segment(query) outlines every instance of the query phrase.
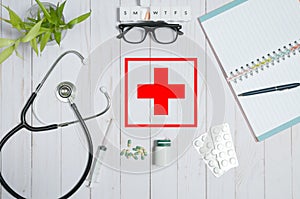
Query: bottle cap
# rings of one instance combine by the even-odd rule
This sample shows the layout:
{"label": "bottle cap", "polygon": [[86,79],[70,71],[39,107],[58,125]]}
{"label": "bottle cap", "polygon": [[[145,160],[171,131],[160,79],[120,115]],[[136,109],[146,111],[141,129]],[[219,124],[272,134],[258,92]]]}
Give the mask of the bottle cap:
{"label": "bottle cap", "polygon": [[156,140],[156,146],[162,147],[166,146],[170,147],[171,145],[171,140],[167,139],[165,140]]}

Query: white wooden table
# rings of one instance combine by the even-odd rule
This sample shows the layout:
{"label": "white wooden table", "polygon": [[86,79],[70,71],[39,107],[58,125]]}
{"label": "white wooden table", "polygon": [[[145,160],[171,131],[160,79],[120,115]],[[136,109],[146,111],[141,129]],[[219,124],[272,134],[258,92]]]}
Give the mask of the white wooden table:
{"label": "white wooden table", "polygon": [[[222,80],[226,95],[221,100],[225,108],[224,121],[230,124],[240,165],[238,168],[231,170],[219,179],[215,178],[206,167],[197,152],[191,147],[177,160],[170,166],[161,170],[155,170],[149,158],[137,166],[146,172],[139,174],[125,172],[107,167],[103,167],[101,183],[93,189],[89,189],[83,186],[72,198],[85,199],[142,199],[146,198],[159,199],[167,198],[176,199],[234,199],[296,199],[300,198],[300,125],[293,127],[261,143],[255,143],[230,93]],[[136,0],[129,0],[91,1],[69,0],[66,5],[65,17],[70,19],[91,9],[93,17],[69,31],[60,48],[56,46],[48,46],[41,57],[37,57],[28,46],[23,46],[20,52],[24,57],[24,61],[14,55],[0,67],[0,111],[1,115],[0,124],[1,136],[19,122],[19,115],[25,101],[53,62],[63,52],[70,49],[75,49],[86,55],[107,41],[113,39],[118,33],[117,26],[117,7],[137,5]],[[12,139],[2,152],[2,171],[5,178],[20,194],[33,199],[51,199],[56,198],[71,188],[81,173],[86,161],[86,151],[74,128],[74,127],[43,133],[34,133],[23,131]],[[202,66],[200,70],[205,76],[204,80],[209,85],[214,83],[215,79],[220,77],[216,72],[216,62],[206,42],[197,20],[197,17],[228,2],[228,0],[151,0],[151,5],[164,6],[177,6],[188,5],[192,6],[193,21],[183,24],[183,30],[186,36],[205,49],[207,56],[201,59],[211,58],[215,64]],[[80,65],[76,59],[66,58],[47,83],[40,96],[38,112],[47,122],[62,121],[73,117],[68,106],[47,99],[52,98],[57,82],[64,80],[76,81],[80,70]],[[120,149],[124,148],[130,135],[122,133],[118,127],[123,125],[121,105],[123,101],[124,94],[119,87],[119,91],[114,89],[114,98],[113,105],[118,111],[113,115],[118,123],[113,125],[113,133],[109,139]],[[209,128],[211,116],[216,113],[210,99],[208,87],[201,91],[199,113],[202,117],[201,128],[196,136],[205,132]],[[121,41],[116,42],[120,45],[108,47],[112,54],[107,60],[122,54],[122,52],[139,47],[155,47],[156,43],[146,40],[143,44],[136,46],[129,45]],[[1,3],[9,6],[18,13],[24,14],[26,10],[35,1],[31,0],[2,0]],[[110,71],[111,75],[107,81],[111,81],[111,88],[118,86],[122,68],[115,67]],[[109,156],[111,161],[121,169],[129,163],[117,154]],[[14,33],[6,24],[2,23],[1,30],[1,37],[13,37]],[[153,146],[154,137],[138,141],[150,151]],[[167,128],[162,134],[167,137],[174,137],[178,133]],[[2,188],[1,193],[1,199],[13,198]],[[152,129],[140,130],[144,134],[151,135]],[[103,119],[103,127],[99,132],[105,129],[104,120],[112,116],[107,114]],[[179,150],[182,142],[178,140],[175,144]],[[8,17],[6,11],[2,9],[2,16]],[[31,122],[38,123],[32,115]],[[55,0],[48,1],[56,4]]]}

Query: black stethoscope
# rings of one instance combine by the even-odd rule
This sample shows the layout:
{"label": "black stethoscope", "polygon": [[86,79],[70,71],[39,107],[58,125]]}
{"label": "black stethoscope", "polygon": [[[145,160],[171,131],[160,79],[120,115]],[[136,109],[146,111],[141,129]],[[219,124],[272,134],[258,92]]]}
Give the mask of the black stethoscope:
{"label": "black stethoscope", "polygon": [[[77,120],[62,123],[58,124],[54,124],[38,127],[31,126],[26,120],[26,115],[29,109],[32,105],[38,93],[41,89],[48,78],[58,63],[65,55],[70,54],[74,54],[78,56],[84,65],[84,58],[79,52],[71,50],[72,51],[67,51],[58,57],[35,90],[30,97],[23,108],[21,112],[20,123],[10,131],[4,136],[0,143],[0,152],[9,139],[19,131],[22,129],[26,129],[30,131],[35,132],[47,131],[65,127],[72,124],[79,123],[84,131],[88,144],[89,155],[85,170],[80,179],[74,187],[67,193],[58,199],[66,199],[73,195],[82,185],[89,174],[92,165],[93,157],[93,145],[90,133],[85,123],[85,121],[101,116],[109,110],[111,105],[111,101],[109,95],[103,87],[99,90],[105,95],[107,101],[107,105],[105,109],[101,112],[92,116],[84,118],[80,114],[76,105],[73,100],[75,96],[75,86],[70,82],[64,82],[60,83],[57,87],[57,97],[63,102],[68,102],[73,110],[77,118]],[[20,195],[9,186],[3,177],[0,170],[0,182],[5,189],[13,196],[19,199],[27,199]]]}

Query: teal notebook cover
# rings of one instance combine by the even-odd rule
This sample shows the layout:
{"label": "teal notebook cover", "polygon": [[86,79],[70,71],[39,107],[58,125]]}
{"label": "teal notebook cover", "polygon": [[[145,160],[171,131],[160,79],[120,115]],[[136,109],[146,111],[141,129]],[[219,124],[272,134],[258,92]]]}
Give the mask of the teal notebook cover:
{"label": "teal notebook cover", "polygon": [[[300,13],[300,3],[296,0],[288,0],[284,1],[278,0],[271,1],[251,0],[237,0],[229,3],[204,15],[199,18],[200,24],[217,59],[223,74],[247,122],[250,129],[257,141],[262,141],[290,127],[300,123],[300,106],[295,102],[300,99],[299,88],[288,91],[280,92],[272,92],[272,94],[265,94],[258,96],[240,98],[236,95],[245,91],[254,90],[258,88],[266,88],[272,86],[282,85],[286,83],[300,82],[300,77],[294,74],[300,74],[300,69],[296,68],[296,63],[300,63],[300,47],[299,35],[300,23],[299,19]],[[272,54],[268,57],[271,52],[276,54]],[[279,63],[276,62],[278,57]],[[227,51],[232,53],[224,53]]]}

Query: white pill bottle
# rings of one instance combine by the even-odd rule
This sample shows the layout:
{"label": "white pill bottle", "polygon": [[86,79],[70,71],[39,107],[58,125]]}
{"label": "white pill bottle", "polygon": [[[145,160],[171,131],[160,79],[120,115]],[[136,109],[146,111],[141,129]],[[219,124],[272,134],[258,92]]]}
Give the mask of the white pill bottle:
{"label": "white pill bottle", "polygon": [[154,142],[154,146],[153,163],[154,165],[161,166],[161,167],[166,166],[171,163],[172,157],[171,152],[171,140],[169,139],[166,139],[162,140],[155,140]]}

